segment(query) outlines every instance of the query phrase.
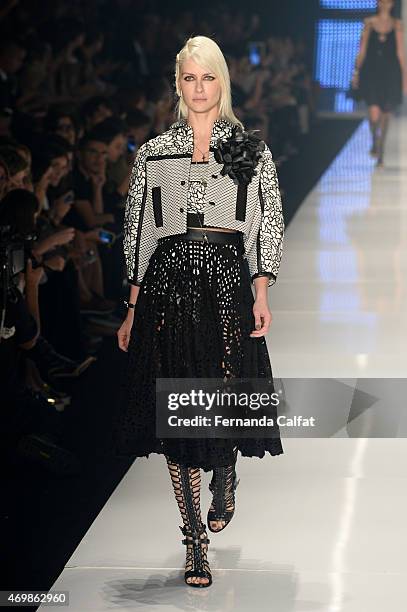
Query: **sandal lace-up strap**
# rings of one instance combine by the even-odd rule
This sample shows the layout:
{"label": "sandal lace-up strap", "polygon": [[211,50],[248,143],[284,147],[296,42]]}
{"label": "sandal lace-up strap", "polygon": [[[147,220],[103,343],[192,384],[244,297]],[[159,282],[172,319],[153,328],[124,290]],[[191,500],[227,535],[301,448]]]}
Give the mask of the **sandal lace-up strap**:
{"label": "sandal lace-up strap", "polygon": [[[215,532],[223,530],[233,517],[235,509],[235,491],[240,481],[237,477],[235,467],[237,455],[237,447],[234,450],[235,461],[233,465],[224,467],[215,468],[211,482],[209,484],[209,489],[213,494],[212,504],[215,509],[208,511],[207,521],[210,531]],[[226,524],[219,529],[212,529],[210,522],[222,521]]]}

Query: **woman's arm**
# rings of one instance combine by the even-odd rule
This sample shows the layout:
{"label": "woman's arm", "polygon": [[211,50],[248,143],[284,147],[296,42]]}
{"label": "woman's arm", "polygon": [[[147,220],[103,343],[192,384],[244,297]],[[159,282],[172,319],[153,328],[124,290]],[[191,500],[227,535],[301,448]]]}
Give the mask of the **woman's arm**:
{"label": "woman's arm", "polygon": [[99,213],[95,212],[90,201],[88,200],[76,200],[74,205],[78,213],[82,218],[86,226],[91,229],[103,224],[108,223],[114,223],[114,215],[111,213]]}
{"label": "woman's arm", "polygon": [[[38,288],[40,280],[43,274],[43,268],[40,266],[34,269],[32,266],[32,261],[29,257],[27,261],[27,265],[25,273],[25,297],[28,310],[36,322],[37,326],[37,338],[41,330],[41,321],[39,309],[38,292]],[[35,342],[33,338],[30,342]],[[25,345],[23,348],[27,348]]]}
{"label": "woman's arm", "polygon": [[364,61],[366,54],[368,41],[371,29],[371,18],[369,17],[364,19],[364,25],[361,36],[360,47],[359,52],[356,58],[355,63],[355,68],[357,72],[360,69]]}
{"label": "woman's arm", "polygon": [[[134,318],[134,308],[128,308],[127,315],[118,331],[117,330],[118,344],[120,349],[126,352],[128,351],[128,346],[130,339]],[[131,285],[130,291],[129,302],[135,304],[137,300],[139,292],[139,286]]]}
{"label": "woman's arm", "polygon": [[[250,246],[245,247],[251,278],[255,285],[256,292],[263,293],[265,288],[273,285],[276,281],[281,260],[285,225],[284,221],[278,177],[276,167],[269,147],[265,145],[260,173],[259,202],[261,210],[261,218],[257,236],[251,236],[249,240]],[[266,276],[268,281],[262,279],[255,283],[255,279]]]}
{"label": "woman's arm", "polygon": [[140,146],[137,152],[132,170],[124,217],[123,247],[127,271],[128,282],[133,285],[140,285],[152,254],[155,250],[157,245],[154,230],[154,221],[151,210],[146,206],[147,188],[146,166],[147,150],[148,142]]}
{"label": "woman's arm", "polygon": [[269,147],[265,145],[260,173],[259,194],[259,204],[261,208],[261,216],[257,235],[248,237],[245,244],[250,245],[246,252],[251,278],[255,287],[256,297],[253,307],[253,312],[255,324],[255,329],[250,333],[250,337],[255,338],[264,336],[268,333],[272,318],[268,302],[268,288],[276,282],[281,259],[284,233],[284,221],[280,191],[276,168]]}
{"label": "woman's arm", "polygon": [[403,90],[406,95],[407,93],[407,71],[406,67],[404,46],[403,29],[403,25],[401,19],[397,19],[395,28],[396,40],[396,50],[402,73],[403,85]]}
{"label": "woman's arm", "polygon": [[131,172],[131,168],[130,167],[129,171],[120,184],[117,188],[117,192],[122,196],[124,196],[128,193],[130,181]]}
{"label": "woman's arm", "polygon": [[40,257],[51,250],[58,246],[67,244],[73,240],[75,233],[75,228],[71,227],[66,227],[55,231],[49,235],[39,240],[32,249],[32,251],[36,258]]}
{"label": "woman's arm", "polygon": [[103,188],[106,181],[106,177],[105,173],[101,173],[97,175],[93,174],[92,173],[91,178],[93,190],[93,210],[96,215],[104,214]]}

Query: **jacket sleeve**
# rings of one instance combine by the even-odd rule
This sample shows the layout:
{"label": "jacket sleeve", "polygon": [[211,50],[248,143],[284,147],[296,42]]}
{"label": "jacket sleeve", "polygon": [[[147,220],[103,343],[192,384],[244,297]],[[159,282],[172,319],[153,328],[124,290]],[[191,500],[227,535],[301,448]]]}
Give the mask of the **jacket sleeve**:
{"label": "jacket sleeve", "polygon": [[152,254],[157,246],[157,241],[154,234],[154,224],[152,216],[152,212],[146,204],[147,192],[146,160],[148,143],[143,143],[138,150],[133,165],[126,202],[124,221],[123,247],[127,271],[128,283],[140,286]]}
{"label": "jacket sleeve", "polygon": [[263,154],[260,170],[259,192],[260,220],[256,227],[256,234],[247,240],[246,254],[252,283],[258,276],[265,276],[269,278],[268,287],[272,286],[276,281],[281,261],[285,226],[284,221],[279,183],[275,164],[269,148],[266,144]]}

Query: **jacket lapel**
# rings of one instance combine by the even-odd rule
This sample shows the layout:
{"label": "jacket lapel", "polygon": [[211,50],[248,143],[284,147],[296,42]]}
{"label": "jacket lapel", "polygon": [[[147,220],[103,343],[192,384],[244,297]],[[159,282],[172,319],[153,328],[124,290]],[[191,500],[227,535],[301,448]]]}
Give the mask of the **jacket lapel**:
{"label": "jacket lapel", "polygon": [[[178,121],[172,124],[169,129],[172,129],[177,149],[179,149],[179,152],[193,154],[193,129],[184,117]],[[226,140],[231,135],[235,124],[228,120],[223,118],[217,118],[214,123],[212,129],[210,141],[210,148],[212,149],[216,148],[218,139]]]}

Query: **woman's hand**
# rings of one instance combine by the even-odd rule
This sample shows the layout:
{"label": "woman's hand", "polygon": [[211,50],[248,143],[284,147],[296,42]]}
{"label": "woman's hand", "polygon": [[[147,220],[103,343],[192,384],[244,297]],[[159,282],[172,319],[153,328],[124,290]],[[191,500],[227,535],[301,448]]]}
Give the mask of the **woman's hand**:
{"label": "woman's hand", "polygon": [[28,257],[25,272],[25,284],[32,286],[38,286],[44,273],[44,270],[42,266],[39,266],[33,269],[32,263],[32,259]]}
{"label": "woman's hand", "polygon": [[74,239],[75,233],[75,228],[71,227],[66,227],[65,229],[57,231],[53,236],[55,245],[59,246],[60,245],[64,245],[70,242]]}
{"label": "woman's hand", "polygon": [[120,349],[126,352],[128,351],[128,347],[134,316],[134,310],[130,308],[126,317],[126,318],[117,332],[118,341],[118,345]]}
{"label": "woman's hand", "polygon": [[351,83],[353,88],[356,89],[359,87],[359,73],[354,73],[352,77]]}
{"label": "woman's hand", "polygon": [[40,240],[37,243],[33,248],[32,251],[36,258],[39,258],[43,254],[53,250],[56,246],[65,245],[72,241],[75,235],[75,228],[71,227],[68,227],[62,230],[59,230]]}
{"label": "woman's hand", "polygon": [[272,317],[266,297],[258,297],[255,301],[253,307],[253,312],[255,320],[255,326],[256,330],[251,333],[249,337],[258,337],[265,336],[268,332],[272,319]]}
{"label": "woman's hand", "polygon": [[94,173],[90,174],[90,178],[94,188],[98,189],[102,189],[106,182],[106,175],[104,170],[98,173]]}
{"label": "woman's hand", "polygon": [[102,230],[103,232],[103,227],[100,226],[92,229],[85,232],[85,236],[87,240],[94,242],[102,243],[103,242],[99,235]]}
{"label": "woman's hand", "polygon": [[65,260],[62,256],[58,255],[55,255],[45,260],[45,265],[49,268],[55,271],[61,271],[64,269],[65,265]]}

